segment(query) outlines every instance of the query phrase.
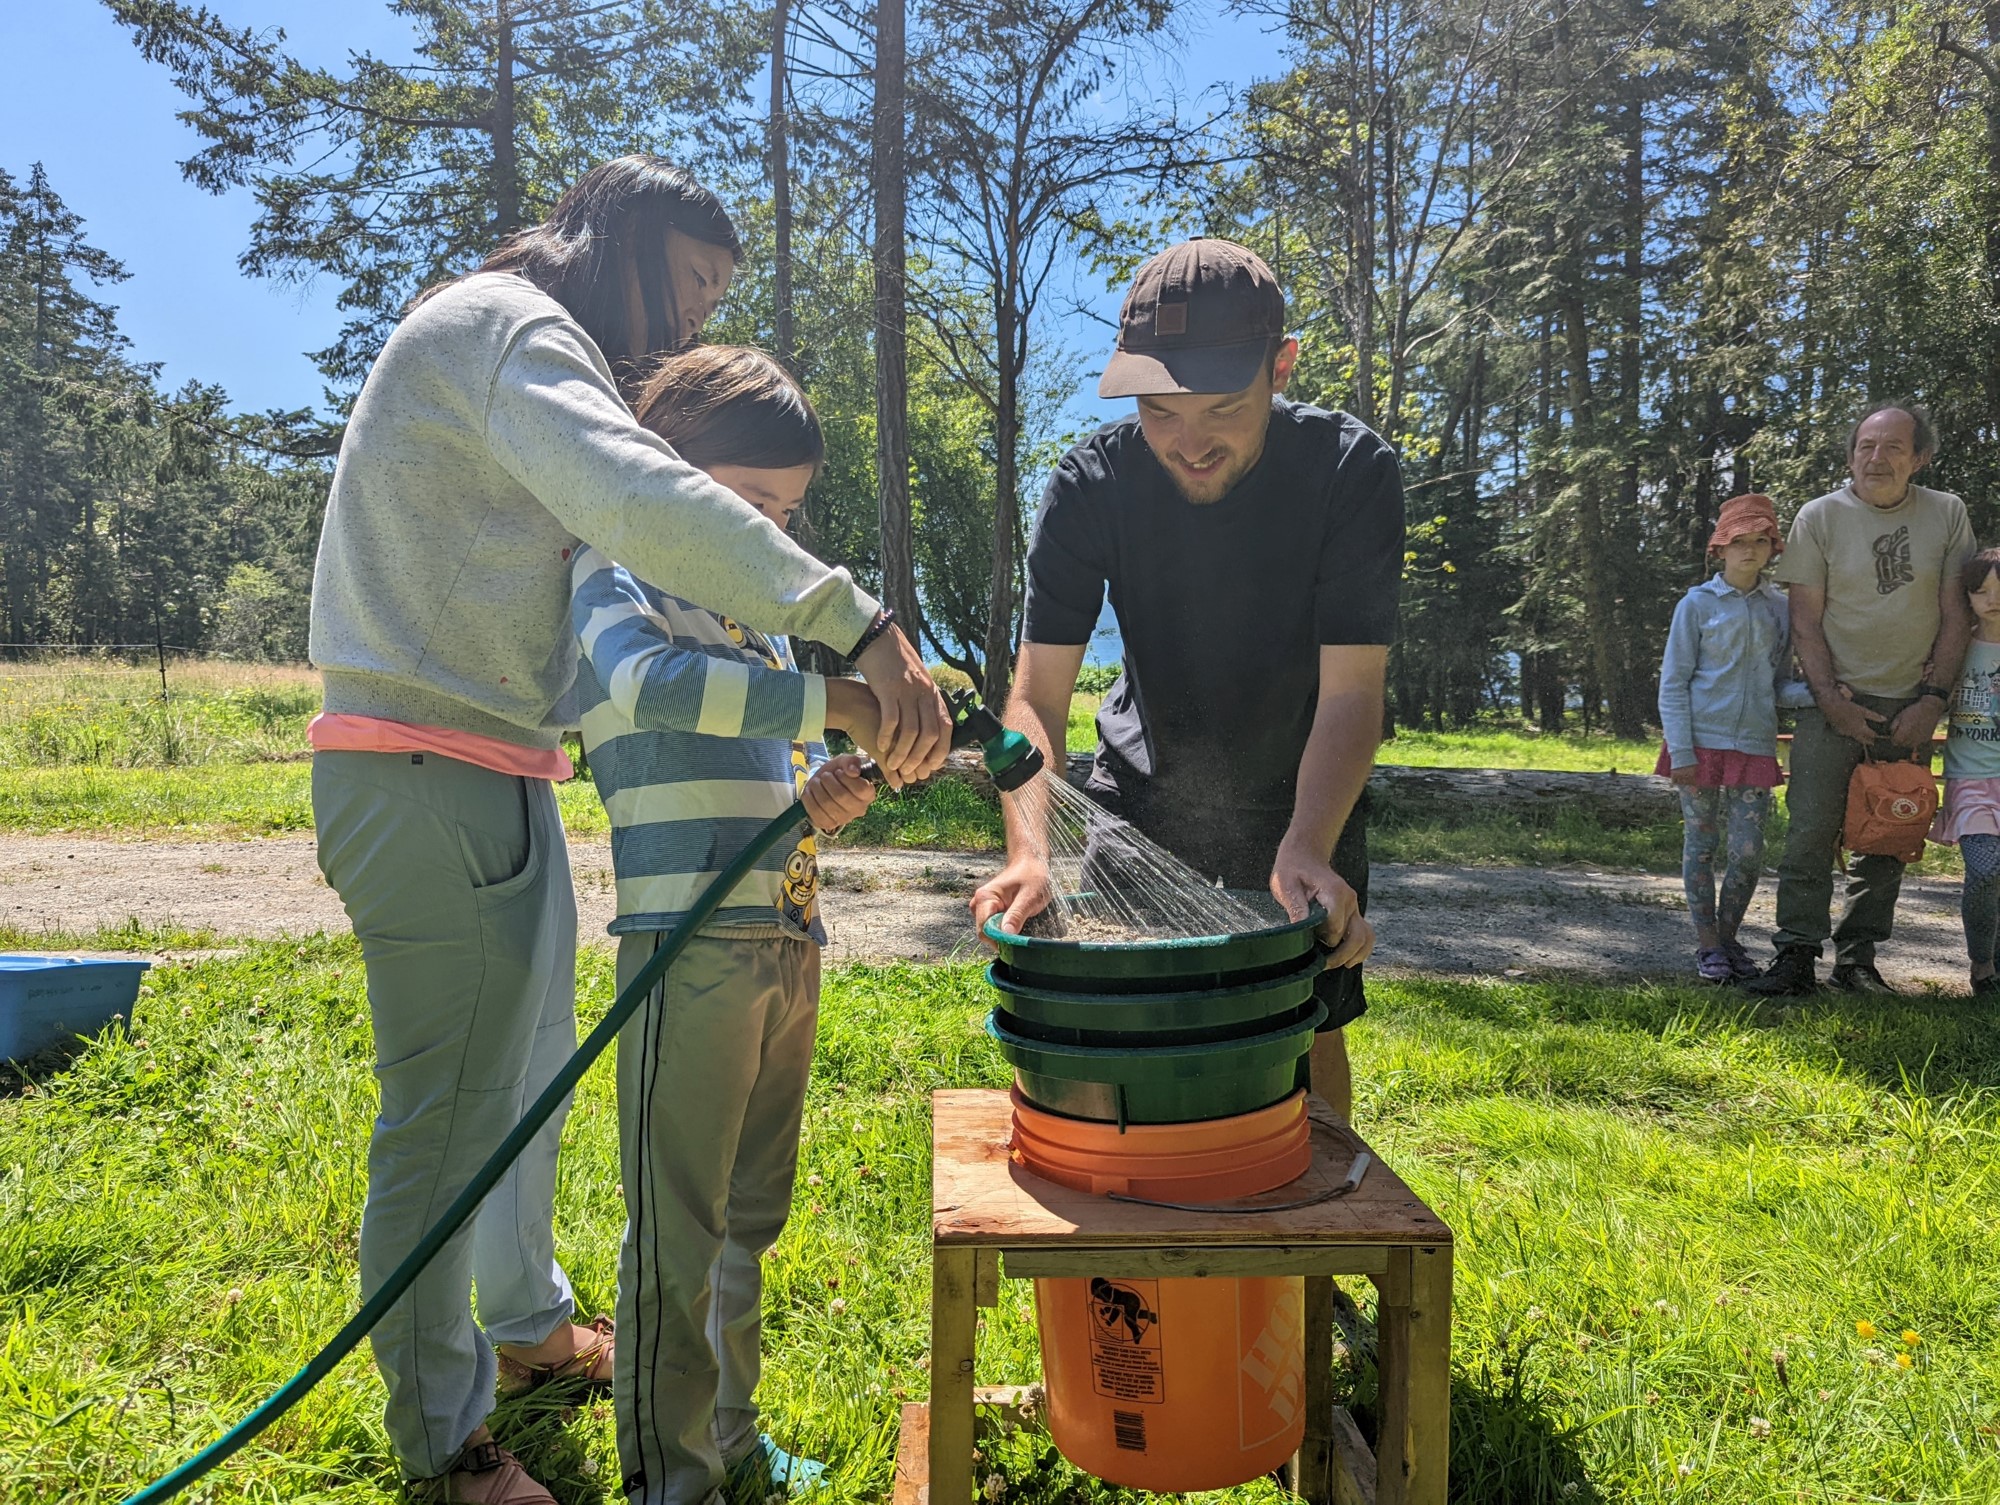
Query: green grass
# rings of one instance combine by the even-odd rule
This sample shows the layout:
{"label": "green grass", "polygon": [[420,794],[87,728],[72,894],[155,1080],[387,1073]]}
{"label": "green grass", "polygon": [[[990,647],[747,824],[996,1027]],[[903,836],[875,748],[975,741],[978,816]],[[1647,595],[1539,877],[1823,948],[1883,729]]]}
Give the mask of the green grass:
{"label": "green grass", "polygon": [[[69,659],[45,668],[0,666],[0,831],[24,834],[109,833],[206,837],[311,831],[310,770],[303,751],[305,723],[317,706],[316,679],[303,669],[203,663],[170,664],[171,700],[161,705],[155,670]],[[1679,872],[1681,833],[1676,819],[1634,830],[1607,830],[1585,810],[1568,809],[1542,822],[1510,818],[1455,824],[1379,799],[1370,837],[1375,861],[1475,865],[1579,865],[1672,874]],[[1555,737],[1481,727],[1463,732],[1402,731],[1381,749],[1381,762],[1420,766],[1651,771],[1656,745],[1574,733]],[[885,792],[874,811],[843,834],[840,844],[852,847],[938,847],[969,851],[997,851],[1004,843],[998,811],[961,785],[941,780],[912,792]],[[602,836],[609,827],[589,780],[577,779],[556,790],[564,821],[573,836]],[[1078,694],[1072,702],[1066,742],[1071,752],[1094,748],[1098,694]],[[1963,871],[1955,848],[1932,847],[1915,871],[1946,876]],[[1773,820],[1770,862],[1782,851],[1783,809]]]}
{"label": "green grass", "polygon": [[[2000,1193],[2000,1045],[1987,1012],[1957,998],[1831,999],[1760,1008],[1680,990],[1407,982],[1376,984],[1372,1014],[1352,1031],[1364,1131],[1456,1232],[1453,1497],[1467,1502],[1988,1500],[2000,1495],[2000,1229],[1990,1211]],[[210,1439],[298,1366],[355,1302],[354,1244],[373,1098],[359,956],[351,941],[311,939],[155,970],[128,1037],[110,1036],[23,1094],[0,1098],[0,1472],[7,1500],[112,1502]],[[987,1001],[974,968],[846,968],[828,979],[793,1222],[769,1264],[766,1407],[775,1434],[834,1463],[832,1504],[882,1498],[889,1482],[897,1402],[925,1395],[929,1090],[942,1085],[1002,1084],[1006,1071],[977,1025]],[[193,1499],[384,1502],[397,1498],[372,1367],[356,1357]],[[621,1224],[611,1079],[601,1067],[582,1084],[566,1140],[557,1230],[585,1308],[609,1307]],[[570,1413],[510,1404],[498,1427],[571,1505],[616,1499],[610,1408],[600,1401]],[[1009,1281],[981,1336],[981,1380],[1024,1382],[1036,1374],[1029,1289]],[[1081,1500],[1100,1493],[1025,1438],[993,1450],[1008,1501]],[[582,963],[585,1015],[607,1003],[610,953],[593,948]],[[1273,1501],[1261,1484],[1219,1498]]]}
{"label": "green grass", "polygon": [[1631,741],[1577,732],[1549,735],[1536,732],[1482,727],[1446,733],[1402,728],[1379,748],[1378,762],[1405,766],[1522,769],[1587,772],[1652,773],[1659,751],[1658,740]]}

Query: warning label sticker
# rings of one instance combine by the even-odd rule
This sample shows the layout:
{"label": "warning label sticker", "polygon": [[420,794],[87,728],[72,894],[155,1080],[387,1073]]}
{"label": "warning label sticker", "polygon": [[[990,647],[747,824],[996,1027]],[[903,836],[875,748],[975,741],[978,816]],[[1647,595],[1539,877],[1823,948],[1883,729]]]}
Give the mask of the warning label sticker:
{"label": "warning label sticker", "polygon": [[1088,1283],[1093,1387],[1097,1395],[1123,1401],[1156,1404],[1165,1402],[1163,1341],[1158,1312],[1158,1281],[1145,1280],[1114,1280],[1095,1276]]}

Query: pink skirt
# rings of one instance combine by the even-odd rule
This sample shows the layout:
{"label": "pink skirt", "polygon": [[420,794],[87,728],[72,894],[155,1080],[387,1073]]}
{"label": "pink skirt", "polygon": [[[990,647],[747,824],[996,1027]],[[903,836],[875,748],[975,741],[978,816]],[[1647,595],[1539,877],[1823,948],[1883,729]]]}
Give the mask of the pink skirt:
{"label": "pink skirt", "polygon": [[1976,834],[2000,836],[2000,778],[1946,779],[1939,811],[1929,834],[1930,841],[1944,844],[1955,844],[1964,836]]}
{"label": "pink skirt", "polygon": [[[1719,750],[1696,748],[1695,753],[1699,788],[1728,787],[1775,788],[1785,780],[1775,756],[1754,755],[1735,750]],[[1654,772],[1663,778],[1673,772],[1671,755],[1663,744]]]}

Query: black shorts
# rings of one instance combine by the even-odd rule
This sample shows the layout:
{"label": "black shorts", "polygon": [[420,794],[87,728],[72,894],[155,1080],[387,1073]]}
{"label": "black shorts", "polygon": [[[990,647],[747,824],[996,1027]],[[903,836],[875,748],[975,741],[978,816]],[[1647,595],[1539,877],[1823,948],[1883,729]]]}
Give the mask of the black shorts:
{"label": "black shorts", "polygon": [[[1289,821],[1288,813],[1251,812],[1220,820],[1211,815],[1192,821],[1175,821],[1149,809],[1142,818],[1128,813],[1114,791],[1091,787],[1085,792],[1111,812],[1131,821],[1140,831],[1206,877],[1220,877],[1226,887],[1267,892],[1272,863]],[[1369,867],[1367,825],[1370,797],[1365,787],[1329,856],[1332,869],[1355,890],[1361,913],[1367,912]],[[1327,1005],[1328,1016],[1320,1031],[1338,1030],[1367,1011],[1362,966],[1357,965],[1323,972],[1315,983],[1315,997]]]}

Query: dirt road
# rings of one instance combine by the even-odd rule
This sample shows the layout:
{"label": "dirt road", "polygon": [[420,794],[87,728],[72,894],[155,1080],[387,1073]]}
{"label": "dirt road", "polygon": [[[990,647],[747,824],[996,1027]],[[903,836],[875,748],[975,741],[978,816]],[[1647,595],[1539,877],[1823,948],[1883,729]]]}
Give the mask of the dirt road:
{"label": "dirt road", "polygon": [[[1554,971],[1611,976],[1674,975],[1691,967],[1692,951],[1677,880],[1648,874],[1383,864],[1374,871],[1371,913],[1380,934],[1377,965],[1458,976]],[[309,837],[189,841],[52,837],[0,837],[0,922],[31,932],[88,932],[132,918],[149,927],[177,925],[227,938],[302,934],[345,927],[345,915],[317,872]],[[847,850],[825,857],[833,960],[935,959],[976,954],[964,907],[965,895],[998,863],[991,855],[928,851]],[[1882,968],[1893,981],[1963,987],[1964,969],[1955,880],[1913,879],[1905,883],[1896,939],[1883,951]],[[572,860],[585,937],[600,936],[613,910],[609,856],[602,840],[573,842]],[[1753,953],[1764,955],[1775,882],[1767,877],[1752,911]]]}

